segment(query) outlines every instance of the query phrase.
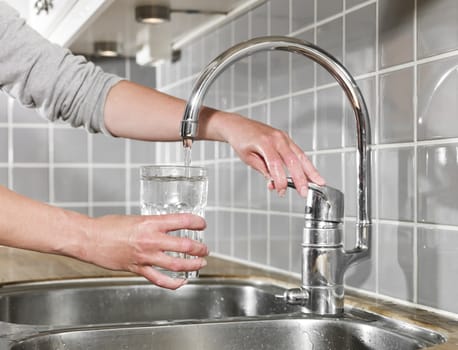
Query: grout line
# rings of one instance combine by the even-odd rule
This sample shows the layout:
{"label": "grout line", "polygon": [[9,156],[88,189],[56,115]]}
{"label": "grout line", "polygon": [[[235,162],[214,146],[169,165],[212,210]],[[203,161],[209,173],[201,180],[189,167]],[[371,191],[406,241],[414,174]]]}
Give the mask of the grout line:
{"label": "grout line", "polygon": [[[217,208],[219,207],[219,196],[220,180],[219,182],[220,177],[219,172],[219,168],[218,164],[215,164],[215,183],[214,187],[215,191],[215,203]],[[219,234],[217,229],[214,237],[215,245],[215,251],[219,251]],[[217,210],[215,212],[215,226],[216,228],[220,227],[219,224],[219,211]],[[206,210],[210,210],[211,207],[207,206]]]}
{"label": "grout line", "polygon": [[[424,141],[412,142],[411,141],[407,142],[388,144],[371,145],[369,149],[373,150],[397,149],[406,148],[412,148],[416,146],[436,146],[452,144],[458,144],[458,138],[450,138],[448,139],[428,140]],[[343,148],[337,148],[312,151],[311,150],[307,151],[308,156],[330,154],[350,153],[355,151],[355,147],[345,147]],[[238,159],[235,155],[233,157],[207,160],[197,160],[193,163],[197,165],[205,165],[231,162]],[[98,163],[90,165],[95,169],[118,169],[127,166],[123,163]],[[14,168],[40,168],[47,167],[50,163],[30,163],[22,162],[20,163],[14,163]],[[87,168],[89,163],[54,163],[54,167],[65,168]],[[145,163],[132,163],[126,164],[130,169],[139,167]],[[6,166],[6,163],[0,163],[0,165]]]}
{"label": "grout line", "polygon": [[14,102],[12,98],[8,96],[7,109],[7,118],[8,124],[7,122],[8,130],[8,187],[10,190],[14,190],[13,169],[14,156],[13,133],[12,123]]}
{"label": "grout line", "polygon": [[[444,59],[458,56],[458,50],[455,50],[420,59],[415,61],[404,63],[399,64],[392,66],[376,70],[376,71],[353,76],[355,80],[360,80],[370,78],[375,76],[378,74],[383,74],[390,73],[404,69],[414,67],[414,66],[438,61]],[[162,90],[167,90],[183,84],[187,82],[191,81],[197,78],[200,74],[195,74],[191,76],[175,82],[171,84],[167,85],[161,87]],[[313,91],[316,89],[320,90],[339,85],[338,83],[333,81],[333,82],[324,84],[317,87],[313,89],[308,89],[295,92],[294,94],[297,95]],[[15,124],[15,127],[26,127],[31,123],[22,123],[20,124]],[[46,125],[40,124],[31,124],[35,127],[42,127]],[[266,100],[261,101],[257,101],[256,104],[261,104],[266,102]],[[274,99],[280,99],[286,96],[279,96]],[[240,108],[246,108],[246,106],[241,106]],[[316,42],[316,36],[315,38],[315,44]],[[64,125],[59,127],[65,127]],[[315,30],[316,33],[316,27]]]}
{"label": "grout line", "polygon": [[419,277],[418,254],[418,158],[418,128],[417,124],[418,116],[418,89],[417,85],[418,81],[418,67],[416,63],[417,57],[417,42],[416,38],[418,26],[417,19],[418,1],[414,0],[414,14],[413,25],[414,39],[413,48],[414,62],[415,62],[413,70],[414,77],[413,96],[414,96],[413,107],[414,116],[413,121],[414,140],[415,145],[414,149],[413,170],[414,195],[413,212],[413,220],[414,224],[413,237],[413,244],[412,248],[413,252],[413,302],[418,304],[418,281]]}
{"label": "grout line", "polygon": [[92,153],[93,155],[93,139],[94,135],[90,134],[87,139],[88,145],[88,162],[87,166],[88,170],[88,204],[87,202],[88,210],[88,215],[92,218],[94,214],[93,207],[93,195],[94,187],[93,182],[94,184],[93,177],[93,168],[94,166]]}
{"label": "grout line", "polygon": [[[290,34],[292,36],[296,36],[301,34],[307,31],[318,27],[325,24],[329,23],[346,15],[356,11],[360,9],[370,5],[376,2],[378,0],[371,0],[364,3],[358,5],[349,9],[344,8],[342,12],[339,13],[318,21],[317,16],[315,16],[315,18],[314,23],[304,27]],[[317,8],[315,5],[315,14],[317,14]],[[317,2],[314,4],[317,5]]]}
{"label": "grout line", "polygon": [[52,123],[49,123],[48,136],[48,146],[49,168],[48,172],[49,186],[49,196],[48,200],[50,205],[54,205],[55,199],[55,178],[54,155],[54,128]]}
{"label": "grout line", "polygon": [[[125,207],[126,203],[130,205],[135,205],[139,204],[139,202],[121,201],[107,201],[105,202],[92,202],[92,206],[95,207]],[[60,207],[87,207],[87,202],[73,202],[61,201],[57,201],[53,204]]]}
{"label": "grout line", "polygon": [[458,314],[444,310],[440,309],[433,308],[422,304],[418,304],[413,302],[406,301],[402,299],[392,297],[382,294],[371,292],[366,290],[353,287],[346,285],[345,288],[346,290],[353,291],[361,295],[364,295],[378,299],[389,301],[395,304],[398,304],[417,309],[423,310],[443,316],[448,318],[457,319],[458,321]]}
{"label": "grout line", "polygon": [[[247,234],[247,259],[250,260],[252,259],[252,243],[251,226],[252,224],[251,219],[251,215],[249,212],[247,215],[247,227],[249,228]],[[251,102],[252,100],[252,87],[253,83],[252,78],[252,61],[250,56],[248,68],[248,101]],[[247,178],[247,190],[248,188],[247,198],[248,202],[247,205],[250,205],[252,198],[252,188],[251,173],[253,170],[248,166],[247,173],[248,177]],[[251,10],[248,14],[248,37],[251,38],[253,34],[252,33],[253,21],[252,16],[253,12]],[[251,109],[252,108],[248,109],[250,116],[251,114]]]}
{"label": "grout line", "polygon": [[[317,68],[317,64],[313,64],[313,73],[314,77],[313,86],[313,96],[314,114],[313,129],[312,133],[313,135],[312,146],[312,150],[315,152],[317,151],[317,140],[318,136],[317,117],[317,110],[318,102],[317,89],[316,91],[318,77]],[[314,0],[314,23],[316,25],[318,13],[317,15],[318,0]],[[318,26],[314,25],[313,30],[314,39],[314,44],[318,43],[317,42],[317,27]],[[313,164],[316,164],[316,153],[311,153],[312,159]]]}
{"label": "grout line", "polygon": [[[218,163],[214,163],[215,171],[215,183],[214,187],[215,191],[215,203],[218,208],[220,202],[219,198],[220,180],[219,168],[220,168]],[[219,245],[219,238],[220,234],[218,229],[216,229],[214,240],[214,248],[215,252],[218,252],[220,248]],[[216,94],[216,99],[215,103],[219,106],[220,102],[220,86],[218,81],[215,82]],[[216,209],[214,217],[215,223],[215,228],[220,227],[219,222],[219,213]],[[215,145],[215,159],[219,153],[219,145],[218,141]],[[221,45],[219,40],[216,40],[217,52],[222,51]],[[208,206],[206,210],[212,210]]]}
{"label": "grout line", "polygon": [[[292,96],[291,94],[293,89],[292,82],[292,55],[288,55],[288,111],[288,135],[292,135],[292,108],[293,110],[292,101]],[[288,219],[288,270],[291,271],[293,266],[293,259],[292,261],[293,253],[293,249],[292,244],[293,238],[293,234],[291,229],[293,221],[291,216],[289,214]],[[294,1],[290,0],[289,5],[289,32],[293,31],[292,30],[293,16],[293,2]],[[293,206],[293,200],[292,196],[288,190],[287,196],[288,202],[288,212],[291,213]]]}
{"label": "grout line", "polygon": [[[124,142],[125,144],[125,182],[126,180],[125,193],[126,198],[125,211],[127,215],[131,214],[131,205],[128,205],[128,203],[131,199],[131,195],[132,191],[131,186],[131,169],[129,166],[131,159],[130,155],[131,151],[131,140],[126,138]],[[132,66],[129,58],[125,58],[125,65],[126,77],[129,81],[131,78],[131,72]]]}
{"label": "grout line", "polygon": [[[343,149],[347,145],[346,124],[347,120],[346,105],[347,98],[343,92],[340,99],[343,120],[341,132],[341,145]],[[344,194],[347,193],[346,185],[347,177],[346,171],[347,169],[347,164],[346,159],[347,157],[345,152],[341,152],[341,162],[342,184],[342,191]],[[346,67],[346,33],[347,19],[347,15],[343,15],[342,26],[343,26],[342,35],[342,49],[343,57],[342,64]],[[346,0],[343,0],[343,9],[346,9]],[[344,208],[345,206],[345,199],[344,201]],[[345,219],[343,222],[345,223]]]}
{"label": "grout line", "polygon": [[[347,138],[346,126],[347,118],[348,117],[346,111],[347,98],[343,92],[340,99],[343,121],[342,125],[341,140],[341,145],[343,149],[348,143]],[[345,195],[348,191],[347,190],[347,156],[346,152],[341,152],[341,158],[342,187],[342,191]],[[347,54],[346,45],[346,33],[347,19],[347,15],[343,15],[342,26],[343,26],[342,35],[342,49],[343,57],[342,64],[346,67],[346,58]],[[343,231],[345,234],[345,229],[344,229],[346,221],[344,218],[343,223]],[[343,0],[343,8],[346,9],[346,0]],[[344,208],[345,206],[345,196],[344,198]],[[344,237],[344,247],[345,245],[345,235]],[[353,118],[353,114],[351,117]]]}
{"label": "grout line", "polygon": [[[266,218],[267,222],[267,228],[266,233],[267,237],[266,248],[267,252],[266,253],[266,263],[270,266],[271,256],[270,252],[271,248],[271,231],[270,229],[271,215],[267,214]],[[269,53],[267,60],[267,72],[268,72],[266,81],[267,87],[267,95],[269,99],[271,96],[271,78],[270,74],[271,70],[271,56]],[[268,35],[271,35],[271,3],[269,2],[266,7],[267,7],[267,29]],[[267,123],[271,126],[271,103],[270,101],[266,103],[267,113]],[[271,203],[270,193],[268,193],[266,198],[267,200],[267,207],[270,213]]]}
{"label": "grout line", "polygon": [[[105,164],[99,163],[91,165],[94,169],[118,169],[126,167],[124,163],[107,163]],[[52,165],[56,168],[87,168],[90,163],[60,163],[56,162]],[[49,166],[49,163],[43,163],[39,162],[35,163],[26,163],[20,162],[22,163],[14,163],[14,168],[41,168]],[[145,164],[143,163],[131,163],[128,168],[134,168]]]}
{"label": "grout line", "polygon": [[[230,252],[233,257],[235,254],[234,250],[235,245],[234,224],[234,216],[232,211],[229,216],[230,242]],[[234,180],[235,170],[233,152],[231,148],[230,152],[231,156],[231,160],[229,164],[230,182],[230,188],[234,190]],[[231,70],[231,88],[232,92],[234,92],[235,82],[235,68],[230,66]],[[233,20],[230,25],[231,37],[231,45],[233,45],[235,38],[235,23]],[[234,205],[234,191],[230,191],[230,199],[231,207],[235,206]],[[230,106],[233,107],[235,103],[235,94],[236,93],[232,93],[231,99]]]}
{"label": "grout line", "polygon": [[[375,120],[374,131],[372,132],[375,143],[378,144],[378,132],[380,129],[380,84],[379,86],[380,76],[379,72],[380,68],[380,59],[379,55],[380,51],[379,39],[380,19],[380,4],[377,0],[375,7],[376,7],[375,21],[376,31],[375,44],[375,71],[376,69],[375,82]],[[372,216],[375,217],[376,224],[372,226],[372,237],[376,232],[375,239],[371,237],[373,246],[375,242],[375,246],[373,248],[375,257],[374,261],[375,269],[375,290],[378,294],[380,290],[380,240],[379,229],[380,227],[378,221],[380,217],[380,209],[378,203],[378,199],[375,202],[375,213],[372,213]],[[375,193],[376,199],[380,198],[379,177],[377,173],[377,168],[378,152],[373,152],[371,147],[371,166],[372,182],[371,186],[375,186]],[[375,167],[375,171],[372,171]],[[372,203],[370,203],[371,207]]]}

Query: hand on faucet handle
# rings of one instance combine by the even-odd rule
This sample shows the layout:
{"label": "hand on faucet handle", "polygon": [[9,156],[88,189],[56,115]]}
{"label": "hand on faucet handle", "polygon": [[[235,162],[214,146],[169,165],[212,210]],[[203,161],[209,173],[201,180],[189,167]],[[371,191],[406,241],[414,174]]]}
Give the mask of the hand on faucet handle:
{"label": "hand on faucet handle", "polygon": [[311,162],[299,146],[297,146],[287,133],[269,126],[265,124],[236,115],[232,115],[225,119],[226,140],[230,143],[236,152],[243,161],[261,173],[268,181],[268,186],[270,190],[276,190],[281,197],[286,193],[287,185],[287,172],[291,175],[297,190],[301,196],[306,197],[308,189],[308,182],[312,182],[323,186],[325,182]]}

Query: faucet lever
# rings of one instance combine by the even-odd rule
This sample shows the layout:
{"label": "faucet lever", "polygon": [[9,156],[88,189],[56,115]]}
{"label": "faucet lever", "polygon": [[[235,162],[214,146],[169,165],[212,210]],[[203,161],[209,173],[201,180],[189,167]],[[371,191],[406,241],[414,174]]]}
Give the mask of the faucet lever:
{"label": "faucet lever", "polygon": [[[309,187],[305,206],[305,220],[332,222],[338,223],[342,222],[344,211],[344,194],[339,190],[329,186],[320,186],[313,183],[309,183],[308,186]],[[287,178],[288,187],[292,188],[296,188],[291,177]]]}

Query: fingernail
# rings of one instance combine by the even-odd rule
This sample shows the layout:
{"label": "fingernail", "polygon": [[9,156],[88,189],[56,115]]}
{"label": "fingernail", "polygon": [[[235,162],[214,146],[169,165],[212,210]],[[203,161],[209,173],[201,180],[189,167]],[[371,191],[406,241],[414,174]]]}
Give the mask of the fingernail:
{"label": "fingernail", "polygon": [[307,197],[308,193],[308,188],[307,186],[303,186],[302,188],[301,186],[300,193],[302,197]]}
{"label": "fingernail", "polygon": [[204,259],[203,259],[201,264],[201,268],[205,267],[206,265],[207,267],[207,261]]}
{"label": "fingernail", "polygon": [[280,197],[284,197],[286,193],[286,191],[287,190],[283,189],[278,192],[278,193]]}

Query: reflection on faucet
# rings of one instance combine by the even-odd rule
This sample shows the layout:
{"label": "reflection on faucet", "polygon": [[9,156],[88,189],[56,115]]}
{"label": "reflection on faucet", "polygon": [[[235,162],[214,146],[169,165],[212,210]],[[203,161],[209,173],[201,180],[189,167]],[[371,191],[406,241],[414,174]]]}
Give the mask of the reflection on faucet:
{"label": "reflection on faucet", "polygon": [[[311,59],[326,69],[336,80],[343,89],[353,109],[356,119],[357,151],[357,201],[356,246],[352,251],[344,251],[342,242],[343,194],[339,191],[327,186],[321,187],[310,183],[305,210],[305,223],[302,247],[302,288],[293,290],[285,296],[288,301],[302,305],[304,312],[311,313],[336,315],[343,312],[343,276],[348,266],[358,260],[367,256],[369,252],[368,247],[371,229],[370,212],[370,158],[368,147],[370,143],[370,128],[368,112],[362,95],[352,76],[336,59],[315,45],[291,37],[261,37],[242,42],[227,50],[210,63],[201,74],[193,88],[184,113],[181,129],[181,135],[185,145],[190,144],[197,134],[199,112],[204,98],[209,88],[216,78],[228,67],[238,61],[257,52],[277,50],[298,54]],[[289,181],[288,187],[293,187],[292,181]]]}

